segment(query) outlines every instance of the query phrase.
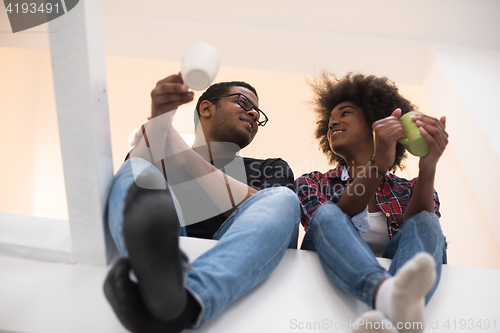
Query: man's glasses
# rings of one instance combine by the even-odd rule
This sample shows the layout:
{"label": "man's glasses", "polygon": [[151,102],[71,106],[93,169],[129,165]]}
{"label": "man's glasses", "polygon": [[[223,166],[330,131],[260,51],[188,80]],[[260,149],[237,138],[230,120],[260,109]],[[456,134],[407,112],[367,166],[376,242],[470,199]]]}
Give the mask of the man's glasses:
{"label": "man's glasses", "polygon": [[[256,120],[259,126],[265,126],[269,119],[268,118],[265,113],[254,105],[253,104],[246,96],[241,93],[235,93],[233,94],[229,94],[209,99],[208,101],[211,101],[225,97],[236,96],[237,94],[238,98],[237,103],[246,111],[251,111],[252,109],[256,111],[257,111],[258,115],[257,120]],[[263,120],[259,119],[263,118]]]}

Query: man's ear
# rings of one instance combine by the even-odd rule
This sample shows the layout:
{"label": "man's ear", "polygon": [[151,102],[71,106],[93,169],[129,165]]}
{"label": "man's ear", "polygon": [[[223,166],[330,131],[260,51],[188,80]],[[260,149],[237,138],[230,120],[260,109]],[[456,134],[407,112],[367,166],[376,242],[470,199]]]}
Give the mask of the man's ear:
{"label": "man's ear", "polygon": [[211,117],[213,112],[212,108],[210,108],[214,105],[210,102],[211,101],[205,100],[200,103],[199,110],[200,114],[200,118],[207,118],[207,119]]}

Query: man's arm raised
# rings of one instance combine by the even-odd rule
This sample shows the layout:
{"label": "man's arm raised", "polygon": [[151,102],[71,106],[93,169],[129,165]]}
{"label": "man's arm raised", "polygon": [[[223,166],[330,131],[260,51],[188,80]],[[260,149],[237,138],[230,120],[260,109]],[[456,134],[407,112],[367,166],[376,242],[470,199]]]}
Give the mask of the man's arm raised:
{"label": "man's arm raised", "polygon": [[[187,145],[178,132],[172,125],[173,117],[178,106],[193,101],[193,95],[183,83],[181,73],[168,77],[158,82],[151,94],[152,100],[151,118],[143,127],[143,137],[131,153],[130,157],[140,157],[149,161],[154,165],[166,176],[165,160],[170,163],[185,170],[195,179],[216,206],[225,216],[229,216],[239,205],[257,191],[246,184],[235,179],[217,169]],[[228,206],[227,196],[232,204]]]}

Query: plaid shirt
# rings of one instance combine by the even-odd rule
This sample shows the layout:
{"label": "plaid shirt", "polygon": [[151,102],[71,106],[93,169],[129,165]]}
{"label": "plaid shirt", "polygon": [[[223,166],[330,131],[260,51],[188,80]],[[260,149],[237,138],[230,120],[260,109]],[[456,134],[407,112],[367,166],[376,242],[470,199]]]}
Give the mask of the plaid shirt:
{"label": "plaid shirt", "polygon": [[[310,218],[317,208],[328,202],[332,202],[337,204],[343,191],[353,181],[350,177],[345,181],[341,180],[342,169],[346,166],[342,165],[325,173],[321,173],[316,171],[302,176],[294,181],[295,190],[301,203],[301,222],[306,230]],[[376,203],[379,209],[384,212],[388,220],[387,225],[390,239],[398,232],[403,223],[403,215],[409,203],[417,178],[410,180],[398,177],[393,174],[386,174],[377,187],[375,198]],[[434,204],[435,214],[440,217],[439,208],[440,205],[437,193],[434,189]]]}

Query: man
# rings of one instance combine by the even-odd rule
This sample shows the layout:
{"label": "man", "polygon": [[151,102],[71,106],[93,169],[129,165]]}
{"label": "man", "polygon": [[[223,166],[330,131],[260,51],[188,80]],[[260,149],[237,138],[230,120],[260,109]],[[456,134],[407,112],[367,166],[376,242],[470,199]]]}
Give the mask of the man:
{"label": "man", "polygon": [[[192,149],[186,145],[172,125],[172,117],[178,106],[193,100],[193,95],[184,84],[180,73],[159,81],[152,93],[152,109],[151,120],[143,126],[144,137],[134,149],[115,177],[109,201],[109,226],[122,257],[110,271],[104,286],[105,294],[122,324],[132,332],[179,332],[186,328],[199,328],[210,320],[268,276],[280,261],[287,247],[296,247],[300,217],[298,200],[295,194],[286,187],[293,187],[293,174],[287,163],[280,159],[258,160],[238,157],[239,150],[251,143],[260,126],[266,125],[267,117],[258,107],[257,93],[253,87],[243,82],[227,82],[212,85],[199,99],[195,113],[196,139]],[[218,240],[216,245],[189,265],[186,257],[178,246],[178,235],[187,231],[187,235]],[[139,282],[132,282],[129,277],[131,269]],[[179,232],[179,223],[184,226]]]}

